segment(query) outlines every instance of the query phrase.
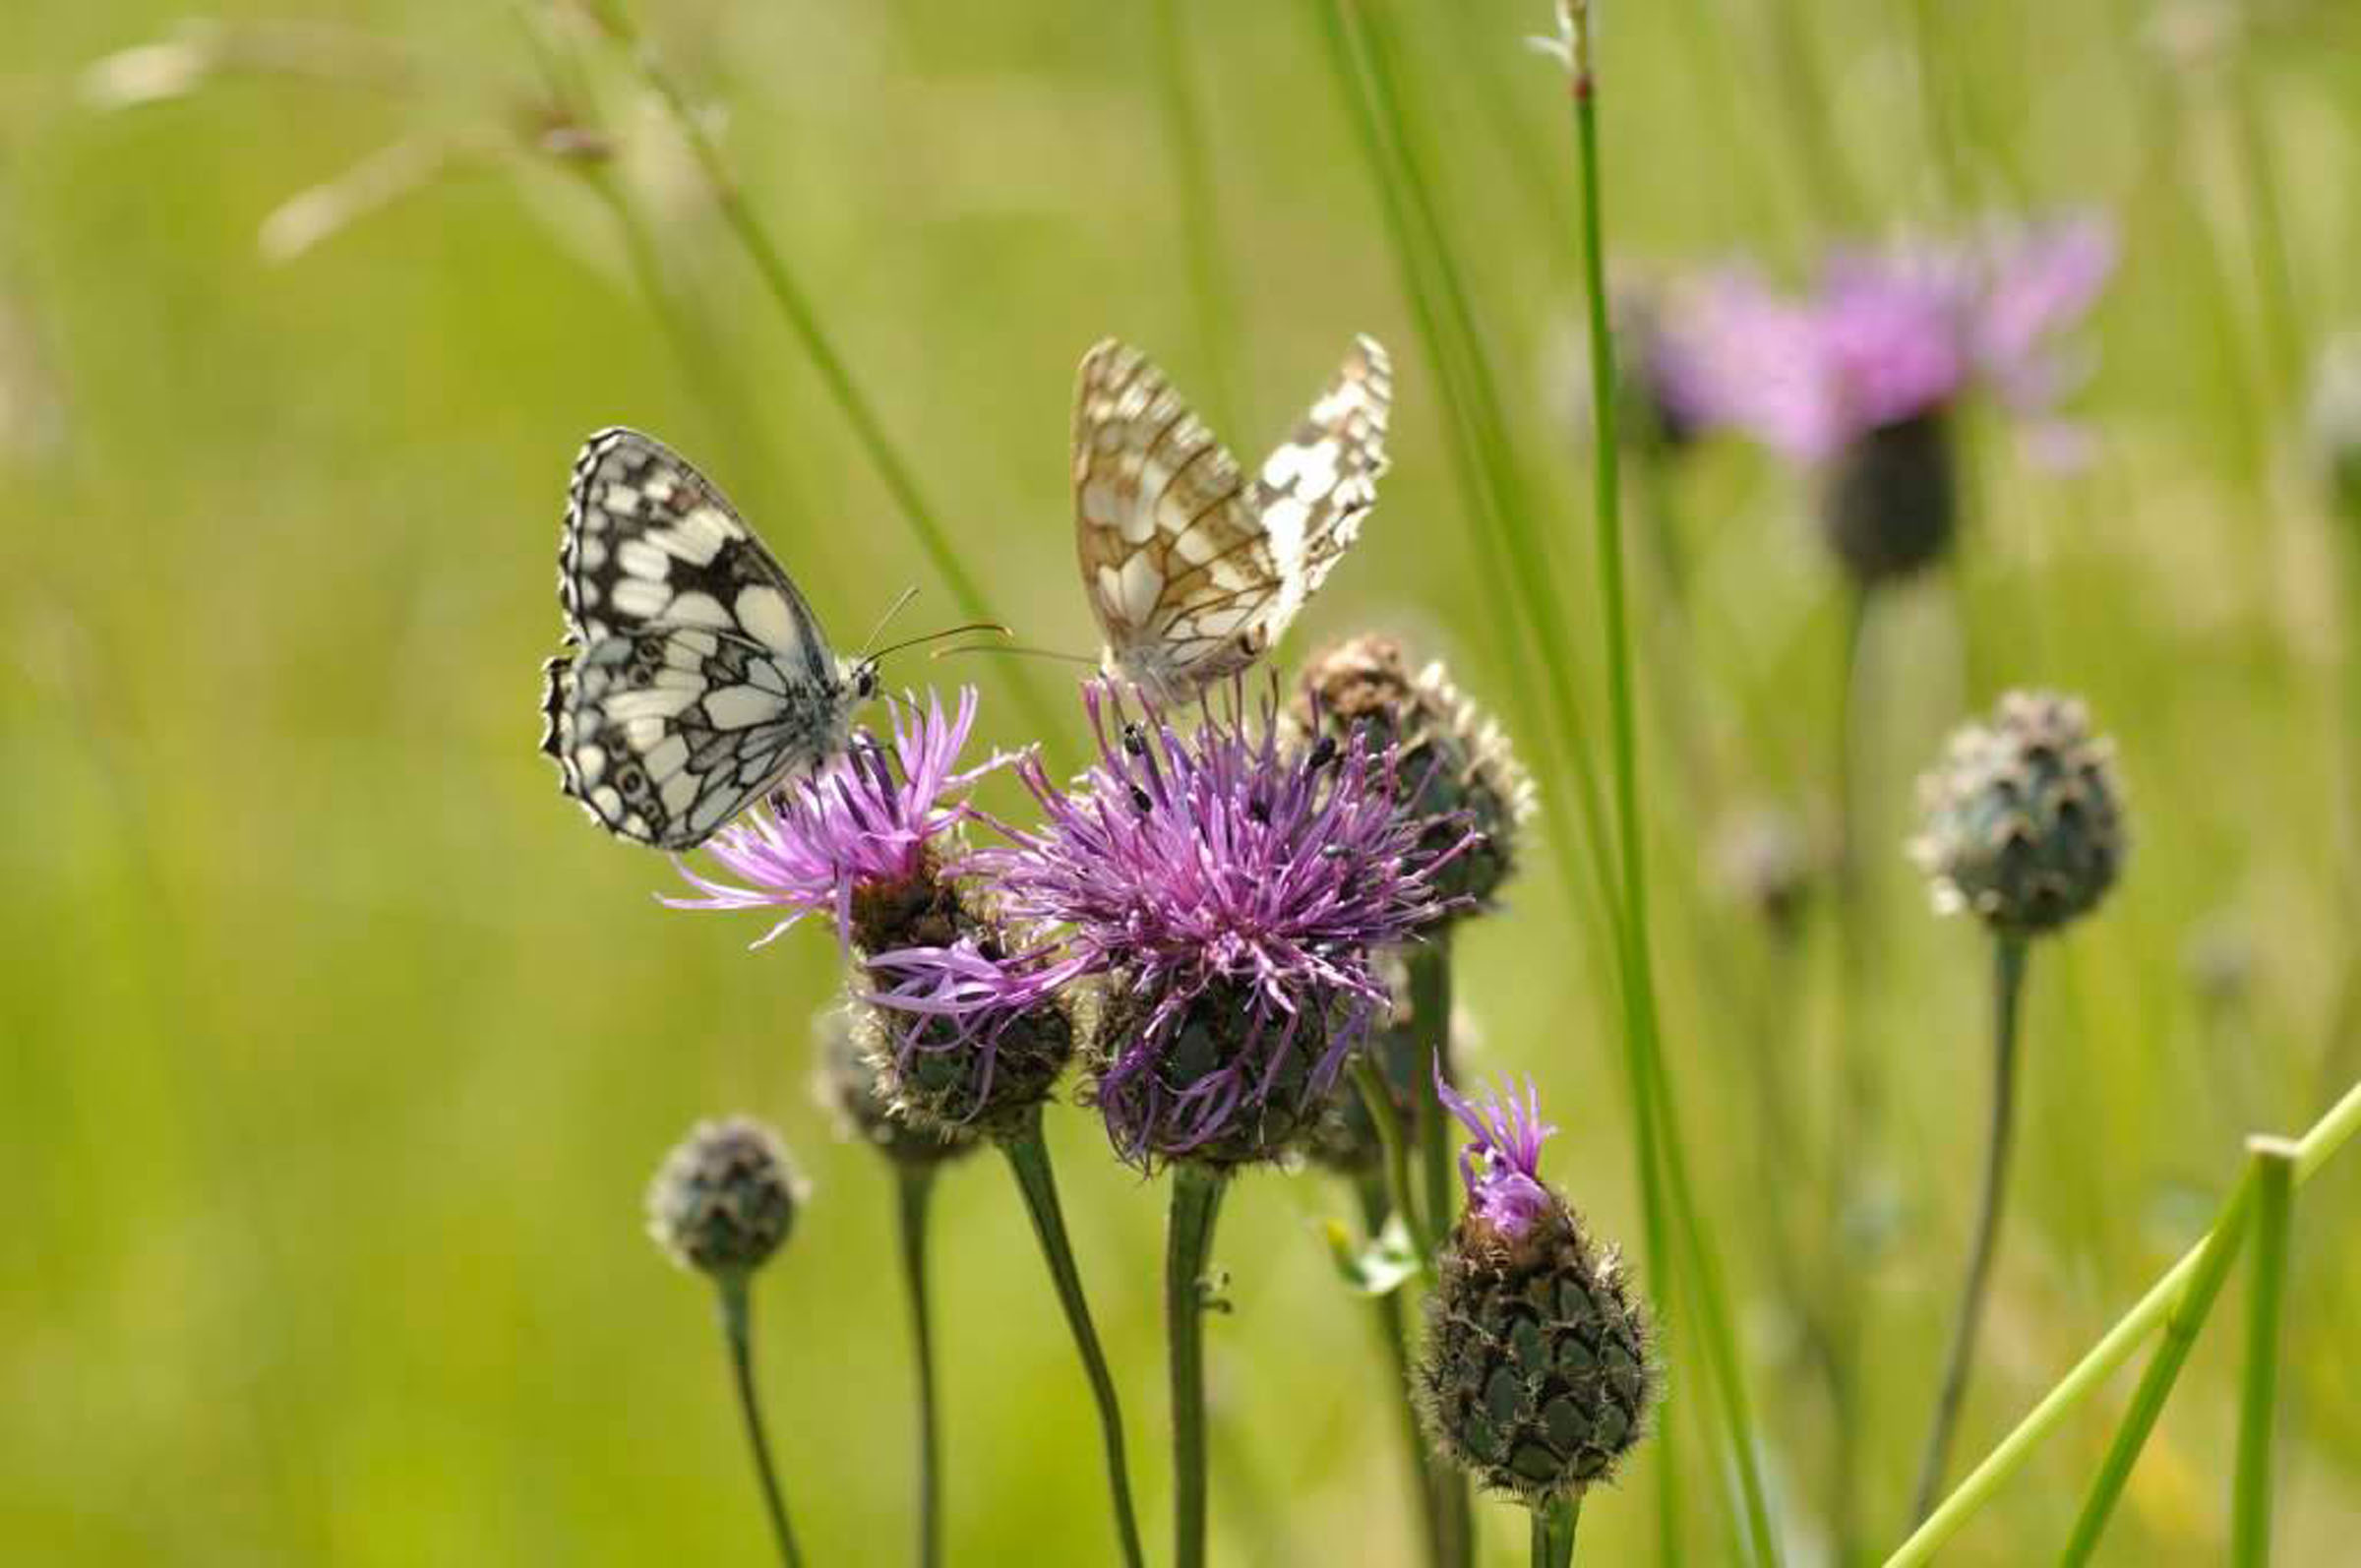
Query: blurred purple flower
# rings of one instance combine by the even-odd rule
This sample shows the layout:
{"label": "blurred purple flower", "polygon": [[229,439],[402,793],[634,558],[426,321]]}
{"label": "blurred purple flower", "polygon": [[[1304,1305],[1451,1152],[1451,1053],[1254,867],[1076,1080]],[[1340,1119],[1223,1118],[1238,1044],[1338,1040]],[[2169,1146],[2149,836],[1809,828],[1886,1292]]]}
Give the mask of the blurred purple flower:
{"label": "blurred purple flower", "polygon": [[1528,1078],[1522,1104],[1506,1080],[1489,1096],[1474,1104],[1454,1091],[1441,1075],[1439,1057],[1434,1068],[1434,1087],[1443,1106],[1476,1136],[1461,1152],[1459,1164],[1470,1213],[1511,1240],[1522,1236],[1559,1202],[1538,1178],[1538,1164],[1543,1143],[1559,1129],[1542,1119],[1536,1088]]}
{"label": "blurred purple flower", "polygon": [[1976,387],[1986,389],[2051,443],[2061,432],[2045,415],[2076,382],[2081,366],[2057,349],[2053,339],[2089,312],[2116,263],[2115,237],[2105,218],[2087,215],[2036,227],[1990,228],[1976,241],[1950,245],[1924,243],[1836,254],[1825,263],[1817,287],[1801,298],[1779,295],[1750,270],[1735,269],[1696,284],[1664,321],[1655,350],[1656,374],[1669,408],[1690,427],[1732,429],[1802,461],[1826,460],[1871,433],[1940,412]]}
{"label": "blurred purple flower", "polygon": [[662,899],[673,908],[711,910],[781,909],[791,912],[753,945],[762,946],[813,913],[829,915],[842,941],[852,939],[854,892],[860,887],[908,881],[928,870],[932,842],[974,814],[964,802],[946,804],[945,797],[1006,761],[999,755],[974,770],[956,771],[957,758],[976,722],[977,693],[963,688],[955,716],[946,717],[938,694],[930,692],[923,712],[914,694],[889,704],[893,737],[890,749],[863,730],[847,754],[813,777],[792,781],[709,841],[705,850],[743,885],[710,879],[680,862],[681,874],[705,896]]}
{"label": "blurred purple flower", "polygon": [[1363,738],[1283,749],[1267,710],[1259,739],[1208,712],[1197,733],[1183,739],[1152,708],[1131,724],[1112,692],[1095,683],[1084,694],[1100,755],[1069,789],[1053,784],[1035,757],[1022,762],[1020,774],[1045,811],[1044,826],[971,858],[979,874],[997,876],[1002,911],[1015,920],[1068,928],[1060,977],[1111,976],[1110,1013],[1122,1018],[1097,1078],[1097,1102],[1119,1151],[1139,1162],[1239,1148],[1265,1116],[1292,1128],[1330,1089],[1343,1062],[1388,995],[1370,951],[1403,942],[1446,907],[1430,878],[1468,846],[1464,836],[1435,853],[1421,847],[1433,822],[1398,813],[1393,752],[1372,753]]}

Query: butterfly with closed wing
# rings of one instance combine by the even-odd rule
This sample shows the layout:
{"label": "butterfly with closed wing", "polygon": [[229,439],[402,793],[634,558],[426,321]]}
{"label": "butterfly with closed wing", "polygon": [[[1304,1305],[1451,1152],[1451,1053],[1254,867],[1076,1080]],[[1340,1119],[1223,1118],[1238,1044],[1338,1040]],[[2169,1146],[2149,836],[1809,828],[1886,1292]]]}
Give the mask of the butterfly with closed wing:
{"label": "butterfly with closed wing", "polygon": [[1385,439],[1391,399],[1390,363],[1380,344],[1362,335],[1309,412],[1251,480],[1140,351],[1110,339],[1095,345],[1080,363],[1073,427],[1073,479],[1077,550],[1086,592],[1105,635],[1104,667],[1161,705],[1184,704],[1216,682],[1249,666],[1277,641],[1355,538],[1375,498],[1375,481],[1386,468]]}
{"label": "butterfly with closed wing", "polygon": [[619,427],[593,434],[575,461],[560,553],[559,586],[568,649],[545,663],[543,750],[558,762],[565,792],[617,835],[673,852],[694,848],[778,784],[818,770],[850,748],[854,713],[878,689],[878,654],[839,658],[792,579],[713,484],[683,458],[646,435]]}

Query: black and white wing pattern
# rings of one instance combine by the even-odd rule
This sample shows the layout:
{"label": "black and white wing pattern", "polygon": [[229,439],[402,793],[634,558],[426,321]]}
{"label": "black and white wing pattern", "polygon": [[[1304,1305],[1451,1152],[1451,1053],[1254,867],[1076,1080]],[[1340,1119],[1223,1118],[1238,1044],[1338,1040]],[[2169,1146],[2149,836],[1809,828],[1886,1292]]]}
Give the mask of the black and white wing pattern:
{"label": "black and white wing pattern", "polygon": [[813,770],[847,750],[853,711],[873,686],[869,668],[837,660],[793,581],[715,487],[687,462],[647,436],[618,427],[592,435],[575,464],[560,555],[559,584],[568,649],[545,664],[543,750],[558,761],[565,789],[600,823],[623,837],[674,851],[693,848],[785,777]]}
{"label": "black and white wing pattern", "polygon": [[1387,463],[1384,446],[1391,395],[1390,361],[1379,343],[1362,335],[1304,419],[1251,480],[1140,351],[1109,339],[1093,347],[1080,364],[1072,438],[1077,548],[1084,587],[1106,637],[1105,666],[1162,704],[1180,703],[1257,659],[1284,632],[1358,533]]}

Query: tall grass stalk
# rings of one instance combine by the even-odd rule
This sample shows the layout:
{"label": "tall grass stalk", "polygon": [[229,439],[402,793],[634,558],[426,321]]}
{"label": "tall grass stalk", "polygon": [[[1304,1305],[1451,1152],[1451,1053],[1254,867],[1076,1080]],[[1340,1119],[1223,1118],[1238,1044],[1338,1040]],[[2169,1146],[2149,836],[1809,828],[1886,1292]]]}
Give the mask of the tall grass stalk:
{"label": "tall grass stalk", "polygon": [[[1885,1562],[1885,1568],[1920,1568],[2021,1471],[2036,1447],[2085,1402],[2105,1385],[2152,1331],[2183,1307],[2216,1238],[2225,1232],[2238,1233],[2249,1223],[2254,1184],[2243,1179],[2226,1199],[2207,1236],[2191,1247],[2046,1395]],[[2298,1191],[2361,1130],[2361,1083],[2357,1083],[2296,1142],[2291,1186]]]}
{"label": "tall grass stalk", "polygon": [[[1445,1081],[1452,1077],[1454,1057],[1451,1048],[1452,973],[1452,926],[1445,924],[1407,955],[1408,983],[1414,1027],[1428,1044]],[[1423,1197],[1429,1236],[1437,1240],[1449,1230],[1456,1194],[1453,1122],[1441,1101],[1433,1071],[1420,1076],[1418,1140],[1423,1168]],[[1466,1562],[1475,1537],[1468,1480],[1455,1467],[1437,1466],[1430,1471],[1442,1537],[1454,1562]]]}
{"label": "tall grass stalk", "polygon": [[2223,1210],[2223,1217],[2204,1242],[2186,1291],[2172,1305],[2163,1324],[2161,1340],[2143,1376],[2087,1497],[2073,1533],[2060,1556],[2060,1568],[2080,1568],[2090,1560],[2135,1467],[2170,1396],[2215,1301],[2243,1248],[2260,1160],[2251,1150],[2246,1171]]}
{"label": "tall grass stalk", "polygon": [[2003,934],[1995,937],[1993,995],[1993,1075],[1984,1162],[1972,1243],[1914,1493],[1912,1521],[1926,1520],[1939,1496],[1957,1424],[1963,1411],[2004,1213],[2010,1156],[2013,1147],[2023,988],[2029,943],[2023,935]]}
{"label": "tall grass stalk", "polygon": [[2271,1459],[2280,1355],[2280,1334],[2297,1147],[2281,1139],[2258,1137],[2248,1143],[2256,1163],[2254,1244],[2251,1266],[2249,1318],[2233,1493],[2230,1563],[2236,1568],[2265,1568],[2270,1559],[2271,1497]]}
{"label": "tall grass stalk", "polygon": [[[963,617],[980,622],[992,619],[981,587],[969,573],[933,507],[924,496],[913,470],[823,328],[819,314],[763,221],[748,201],[703,118],[618,0],[591,0],[593,16],[630,58],[641,82],[657,98],[702,175],[718,211],[897,508],[934,572]],[[1011,673],[1013,695],[1027,729],[1039,736],[1055,735],[1059,728],[1044,698],[1024,675]]]}
{"label": "tall grass stalk", "polygon": [[1154,53],[1167,143],[1171,151],[1179,197],[1178,213],[1201,340],[1200,353],[1211,393],[1207,399],[1216,427],[1241,433],[1248,410],[1240,403],[1235,359],[1243,337],[1225,267],[1226,249],[1212,171],[1210,142],[1192,72],[1183,14],[1186,0],[1153,0]]}
{"label": "tall grass stalk", "polygon": [[[1552,603],[1545,576],[1524,571],[1508,539],[1514,530],[1503,499],[1515,482],[1504,472],[1498,444],[1486,441],[1465,348],[1455,329],[1460,317],[1445,306],[1461,297],[1443,275],[1449,253],[1440,254],[1440,225],[1414,220],[1411,193],[1423,188],[1419,168],[1409,155],[1397,98],[1370,30],[1375,11],[1356,0],[1309,0],[1321,26],[1333,72],[1369,170],[1404,289],[1440,394],[1454,474],[1479,540],[1479,556],[1494,602],[1509,605],[1516,629],[1506,649],[1521,692],[1543,691],[1551,724],[1544,732],[1560,777],[1572,781],[1592,861],[1588,882],[1568,834],[1545,834],[1570,907],[1597,950],[1604,935],[1619,947],[1618,907],[1606,860],[1609,845],[1586,747],[1566,745],[1580,727],[1567,661],[1571,639],[1550,634]],[[1635,1138],[1643,1211],[1643,1251],[1647,1270],[1661,1291],[1669,1291],[1671,1258],[1653,1115],[1644,1115],[1637,1072],[1632,1073]],[[1658,1445],[1659,1532],[1666,1555],[1677,1556],[1682,1521],[1674,1441],[1668,1428]]]}
{"label": "tall grass stalk", "polygon": [[1676,1101],[1663,1055],[1651,949],[1644,825],[1640,817],[1639,751],[1620,520],[1616,375],[1604,263],[1604,203],[1590,9],[1586,0],[1561,3],[1580,184],[1581,244],[1589,311],[1597,491],[1595,511],[1608,680],[1614,787],[1622,877],[1621,962],[1628,1047],[1634,1058],[1644,1114],[1663,1119],[1659,1144],[1678,1229],[1689,1297],[1697,1313],[1724,1415],[1751,1550],[1759,1562],[1777,1562],[1779,1553],[1759,1467],[1739,1350],[1721,1293],[1718,1259],[1690,1188]]}
{"label": "tall grass stalk", "polygon": [[1019,1186],[1096,1402],[1119,1542],[1125,1568],[1143,1568],[1144,1558],[1129,1480],[1120,1398],[1092,1319],[1063,1221],[1039,1107],[1034,1108],[1026,1127],[1000,1145]]}

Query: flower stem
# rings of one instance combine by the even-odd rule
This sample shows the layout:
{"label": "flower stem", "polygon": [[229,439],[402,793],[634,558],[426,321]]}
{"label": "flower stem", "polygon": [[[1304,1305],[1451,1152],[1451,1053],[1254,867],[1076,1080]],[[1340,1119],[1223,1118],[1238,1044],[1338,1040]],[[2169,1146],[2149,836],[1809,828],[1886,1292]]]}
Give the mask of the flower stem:
{"label": "flower stem", "polygon": [[1531,1511],[1531,1568],[1569,1568],[1572,1560],[1583,1494],[1577,1492],[1533,1507]]}
{"label": "flower stem", "polygon": [[1208,1503],[1202,1327],[1207,1304],[1207,1270],[1215,1225],[1228,1178],[1220,1172],[1190,1161],[1174,1166],[1166,1281],[1174,1453],[1176,1568],[1204,1568],[1206,1546]]}
{"label": "flower stem", "polygon": [[1000,1145],[1019,1186],[1096,1401],[1118,1535],[1125,1568],[1142,1568],[1144,1559],[1129,1483],[1121,1415],[1116,1387],[1094,1326],[1062,1219],[1049,1150],[1043,1135],[1041,1110],[1036,1106],[1021,1129]]}
{"label": "flower stem", "polygon": [[[1888,1559],[1883,1568],[1921,1568],[2026,1464],[2033,1449],[2079,1406],[2107,1383],[2149,1332],[2190,1300],[2192,1288],[2217,1238],[2227,1232],[2234,1236],[2246,1223],[2252,1197],[2251,1183],[2243,1183],[2227,1197],[2210,1232],[2187,1252],[2132,1306]],[[2355,1083],[2298,1141],[2292,1184],[2299,1189],[2361,1129],[2361,1083]]]}
{"label": "flower stem", "polygon": [[901,1269],[912,1335],[918,1401],[918,1562],[921,1568],[936,1568],[940,1560],[940,1452],[934,1347],[928,1286],[927,1225],[936,1173],[930,1165],[897,1166],[898,1221]]}
{"label": "flower stem", "polygon": [[[1750,1548],[1757,1562],[1776,1563],[1779,1552],[1757,1456],[1736,1343],[1721,1294],[1719,1267],[1691,1191],[1676,1103],[1664,1059],[1651,954],[1644,830],[1640,814],[1639,754],[1619,505],[1619,450],[1612,326],[1605,278],[1604,209],[1590,8],[1584,0],[1572,0],[1562,8],[1581,197],[1581,245],[1589,317],[1597,492],[1595,511],[1609,697],[1613,796],[1621,873],[1621,918],[1616,924],[1626,1033],[1645,1150],[1652,1144],[1662,1172],[1688,1284],[1719,1393]],[[1644,1169],[1645,1185],[1654,1187],[1655,1173]]]}
{"label": "flower stem", "polygon": [[[748,201],[702,117],[640,32],[621,0],[600,0],[590,8],[611,37],[624,47],[642,83],[655,94],[703,176],[715,206],[910,528],[930,566],[964,619],[990,620],[982,590],[967,572],[938,516],[920,489],[912,469],[822,327],[819,315],[772,235]],[[1014,694],[1029,729],[1042,736],[1057,733],[1049,711],[1029,682],[1018,678]]]}
{"label": "flower stem", "polygon": [[776,1477],[753,1372],[748,1280],[744,1274],[727,1274],[715,1278],[720,1313],[732,1364],[734,1385],[770,1526],[781,1562],[787,1568],[802,1568],[802,1558],[789,1522],[785,1500]]}
{"label": "flower stem", "polygon": [[[1426,1443],[1411,1392],[1412,1369],[1403,1292],[1396,1290],[1368,1297],[1390,1377],[1389,1398],[1400,1414],[1404,1447],[1429,1568],[1462,1568],[1465,1555],[1454,1555],[1438,1504],[1441,1463]],[[1364,1232],[1372,1237],[1380,1234],[1393,1207],[1381,1177],[1362,1174],[1354,1182],[1362,1207]]]}
{"label": "flower stem", "polygon": [[[1407,963],[1413,1026],[1438,1057],[1445,1082],[1454,1078],[1451,1043],[1452,980],[1451,927],[1446,924],[1409,952]],[[1419,1098],[1420,1141],[1423,1167],[1425,1212],[1430,1239],[1439,1239],[1455,1207],[1456,1181],[1452,1153],[1453,1125],[1428,1073],[1420,1077],[1424,1087]],[[1445,1542],[1454,1563],[1468,1563],[1473,1553],[1474,1526],[1468,1480],[1455,1467],[1435,1467],[1430,1474]]]}
{"label": "flower stem", "polygon": [[2251,1153],[2246,1174],[2232,1194],[2222,1218],[2204,1242],[2186,1291],[2174,1301],[2164,1322],[2161,1342],[2141,1380],[2060,1559],[2060,1568],[2080,1568],[2090,1560],[2130,1476],[2173,1389],[2214,1302],[2243,1247],[2261,1157]]}
{"label": "flower stem", "polygon": [[2279,1338],[2297,1148],[2283,1139],[2257,1137],[2247,1145],[2256,1162],[2255,1240],[2250,1291],[2250,1311],[2233,1497],[2230,1562],[2237,1568],[2265,1568],[2270,1559],[2271,1454],[2279,1360]]}
{"label": "flower stem", "polygon": [[1397,1108],[1382,1069],[1366,1051],[1356,1052],[1349,1067],[1376,1131],[1386,1192],[1394,1211],[1401,1216],[1418,1255],[1422,1276],[1432,1279],[1437,1237],[1420,1204],[1410,1175],[1409,1150]]}
{"label": "flower stem", "polygon": [[2007,1170],[2013,1139],[2020,1005],[2029,945],[2022,935],[2002,935],[1996,937],[1994,979],[1994,1072],[1983,1174],[1974,1236],[1928,1437],[1925,1441],[1911,1518],[1923,1523],[1939,1498],[1954,1432],[1963,1407],[2005,1206]]}

